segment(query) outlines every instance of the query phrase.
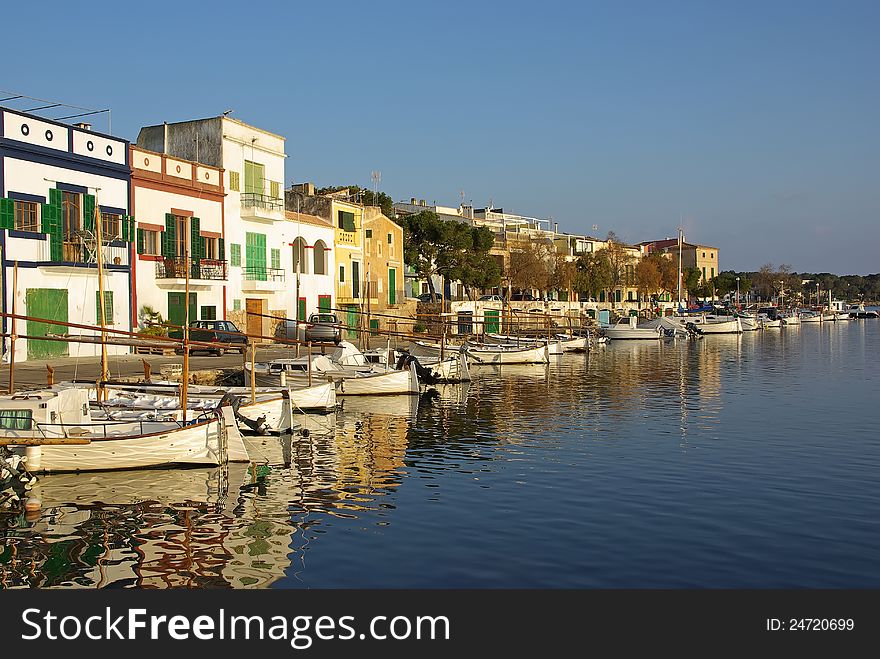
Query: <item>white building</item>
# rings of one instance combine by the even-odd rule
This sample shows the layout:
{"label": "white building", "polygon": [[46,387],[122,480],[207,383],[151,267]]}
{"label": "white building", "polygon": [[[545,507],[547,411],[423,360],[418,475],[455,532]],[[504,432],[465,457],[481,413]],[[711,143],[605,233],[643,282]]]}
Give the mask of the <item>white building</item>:
{"label": "white building", "polygon": [[284,241],[285,220],[283,195],[285,138],[225,116],[141,128],[137,141],[137,147],[193,161],[224,171],[224,237],[229,270],[226,288],[227,316],[251,335],[270,336],[273,328],[272,316],[290,317],[292,310],[288,306],[291,254]]}
{"label": "white building", "polygon": [[336,264],[334,245],[334,228],[330,220],[306,213],[286,211],[285,236],[289,245],[291,269],[291,280],[288,289],[289,300],[287,308],[296,310],[296,319],[306,320],[309,314],[334,308],[335,304],[334,288]]}
{"label": "white building", "polygon": [[187,269],[189,263],[190,321],[226,319],[226,291],[228,280],[228,265],[224,235],[224,195],[223,170],[133,147],[130,159],[132,169],[131,208],[136,221],[136,260],[133,275],[134,283],[131,310],[132,326],[142,325],[151,318],[143,312],[145,308],[151,309],[172,325],[184,326],[186,316],[185,304]]}
{"label": "white building", "polygon": [[[0,267],[3,311],[31,317],[94,326],[101,322],[98,298],[97,258],[100,251],[104,267],[104,318],[108,327],[130,331],[131,261],[133,252],[134,226],[129,214],[129,190],[130,178],[128,141],[91,131],[86,124],[72,126],[0,107]],[[77,356],[100,355],[100,344],[42,340],[18,339],[15,344],[16,360]],[[20,336],[42,336],[67,333],[73,336],[96,336],[100,332],[31,320],[17,320],[13,331]],[[105,238],[100,250],[97,245],[96,206]],[[108,353],[128,353],[127,346],[109,346]],[[3,317],[3,332],[13,332],[12,319]],[[4,359],[8,359],[10,340],[3,338]]]}

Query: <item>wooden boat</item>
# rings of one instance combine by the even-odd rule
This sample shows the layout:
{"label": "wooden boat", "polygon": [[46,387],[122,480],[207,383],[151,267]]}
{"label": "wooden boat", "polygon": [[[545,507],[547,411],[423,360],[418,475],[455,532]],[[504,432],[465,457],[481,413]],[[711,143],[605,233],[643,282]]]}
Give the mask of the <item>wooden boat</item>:
{"label": "wooden boat", "polygon": [[417,395],[421,392],[416,367],[413,362],[408,368],[401,370],[392,370],[384,372],[348,372],[327,374],[337,383],[336,392],[338,396],[368,395],[387,395],[400,394]]}
{"label": "wooden boat", "polygon": [[497,345],[468,345],[466,352],[468,359],[477,364],[491,364],[495,365],[508,364],[549,363],[549,349],[546,344],[538,346],[524,347]]}
{"label": "wooden boat", "polygon": [[706,319],[698,328],[700,333],[704,335],[711,334],[738,334],[744,332],[740,318],[736,317],[729,320],[717,318],[715,319]]}
{"label": "wooden boat", "polygon": [[799,319],[802,324],[807,323],[818,323],[822,321],[822,315],[818,313],[812,312],[800,312],[798,315]]}
{"label": "wooden boat", "polygon": [[127,469],[177,465],[198,465],[217,466],[229,461],[249,461],[231,405],[201,413],[191,421],[96,420],[92,418],[87,390],[78,387],[55,390],[45,390],[0,397],[0,440],[27,456],[27,469],[32,472],[56,472]]}
{"label": "wooden boat", "polygon": [[611,340],[656,340],[664,337],[664,331],[662,327],[640,327],[637,323],[638,320],[636,316],[620,319],[614,326],[608,327],[603,330],[605,336]]}

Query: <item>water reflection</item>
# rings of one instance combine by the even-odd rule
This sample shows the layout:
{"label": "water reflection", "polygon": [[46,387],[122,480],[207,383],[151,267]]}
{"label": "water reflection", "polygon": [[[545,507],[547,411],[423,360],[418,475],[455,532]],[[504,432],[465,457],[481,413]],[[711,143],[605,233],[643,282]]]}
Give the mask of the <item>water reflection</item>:
{"label": "water reflection", "polygon": [[[682,484],[701,477],[695,466],[716,451],[737,451],[758,435],[741,432],[742,426],[783,410],[803,409],[818,378],[812,370],[820,361],[825,374],[852,374],[854,355],[870,356],[878,334],[865,335],[865,325],[827,324],[781,331],[711,336],[695,341],[611,342],[585,354],[565,356],[549,364],[474,368],[472,383],[440,386],[421,396],[348,397],[335,415],[298,415],[302,431],[284,438],[250,438],[247,443],[253,464],[228,468],[46,476],[39,481],[43,509],[33,518],[0,516],[0,585],[6,587],[250,588],[316,586],[495,586],[608,584],[582,563],[586,551],[607,571],[629,575],[631,587],[653,582],[632,577],[639,570],[614,552],[603,553],[601,537],[618,546],[638,546],[663,536],[663,556],[673,555],[687,535],[667,533],[649,522],[680,509]],[[762,464],[747,453],[713,463],[704,476],[710,491],[742,465]],[[732,513],[724,503],[700,516],[700,525],[723,525]],[[509,549],[540,535],[540,547]],[[748,520],[737,519],[742,533],[757,533]],[[777,435],[759,436],[768,447]],[[701,533],[690,528],[692,542]]]}

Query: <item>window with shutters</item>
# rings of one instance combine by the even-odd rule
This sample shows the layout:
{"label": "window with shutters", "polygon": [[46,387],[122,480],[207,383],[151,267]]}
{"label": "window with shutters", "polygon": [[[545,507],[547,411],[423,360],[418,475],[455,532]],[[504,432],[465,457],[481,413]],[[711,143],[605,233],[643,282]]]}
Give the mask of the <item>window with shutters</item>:
{"label": "window with shutters", "polygon": [[266,238],[265,234],[246,232],[246,279],[257,281],[266,281],[267,277]]}
{"label": "window with shutters", "polygon": [[218,252],[218,239],[214,238],[203,238],[205,248],[205,252],[203,258],[213,260],[219,259]]}
{"label": "window with shutters", "polygon": [[233,171],[229,171],[229,189],[233,191],[240,191],[240,176],[239,172]]}
{"label": "window with shutters", "polygon": [[344,231],[353,232],[357,229],[355,229],[354,213],[353,212],[338,210],[338,227]]}
{"label": "window with shutters", "polygon": [[280,269],[281,266],[280,261],[280,249],[272,248],[271,251],[271,268],[276,269]]}
{"label": "window with shutters", "polygon": [[257,163],[246,160],[244,162],[245,176],[244,193],[264,194],[265,188],[264,184],[265,176],[265,168],[263,164]]}
{"label": "window with shutters", "polygon": [[[113,324],[113,291],[104,291],[104,311],[105,325],[109,325]],[[95,290],[96,310],[96,322],[99,326],[101,322],[100,292]]]}
{"label": "window with shutters", "polygon": [[240,311],[241,309],[241,299],[233,299],[233,311]]}
{"label": "window with shutters", "polygon": [[38,205],[36,202],[20,201],[16,200],[14,203],[14,211],[15,215],[14,226],[16,230],[22,231],[39,232],[39,226]]}
{"label": "window with shutters", "polygon": [[179,257],[185,257],[188,244],[189,231],[188,222],[188,218],[175,215],[175,255]]}
{"label": "window with shutters", "polygon": [[339,265],[339,282],[344,284],[345,280],[345,269],[343,265]]}
{"label": "window with shutters", "polygon": [[158,231],[150,230],[143,230],[144,240],[144,245],[143,254],[152,255],[161,255],[161,243]]}
{"label": "window with shutters", "polygon": [[390,246],[392,243],[392,235],[393,234],[389,233],[387,235],[387,242]]}
{"label": "window with shutters", "polygon": [[74,234],[80,230],[81,212],[81,203],[79,194],[65,191],[62,191],[62,212],[63,234],[65,241],[69,241],[73,238]]}
{"label": "window with shutters", "polygon": [[109,213],[101,213],[101,222],[102,238],[105,240],[118,240],[122,238],[121,225],[122,220],[121,215]]}
{"label": "window with shutters", "polygon": [[229,247],[230,255],[230,266],[241,266],[241,248],[240,244],[230,243]]}
{"label": "window with shutters", "polygon": [[216,320],[216,306],[201,306],[200,311],[200,320]]}
{"label": "window with shutters", "polygon": [[280,198],[280,186],[279,182],[275,181],[270,181],[270,196],[274,198]]}

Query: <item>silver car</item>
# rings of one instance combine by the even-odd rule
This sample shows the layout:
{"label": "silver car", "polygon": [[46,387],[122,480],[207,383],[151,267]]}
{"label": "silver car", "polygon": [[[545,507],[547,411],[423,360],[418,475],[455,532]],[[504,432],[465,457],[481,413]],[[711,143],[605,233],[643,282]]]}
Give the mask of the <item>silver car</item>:
{"label": "silver car", "polygon": [[308,322],[305,327],[305,340],[313,342],[329,342],[338,343],[341,339],[341,330],[340,323],[336,315],[331,313],[319,313],[310,315]]}

